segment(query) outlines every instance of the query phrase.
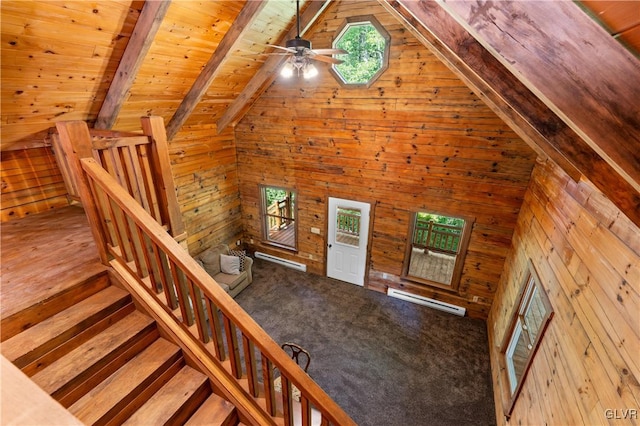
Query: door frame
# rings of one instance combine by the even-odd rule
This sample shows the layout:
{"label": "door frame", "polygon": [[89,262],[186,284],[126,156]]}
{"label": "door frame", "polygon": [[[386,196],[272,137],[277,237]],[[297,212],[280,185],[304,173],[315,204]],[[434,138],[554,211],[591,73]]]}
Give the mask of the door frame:
{"label": "door frame", "polygon": [[342,196],[333,194],[335,195],[327,195],[325,199],[325,204],[326,208],[325,213],[325,227],[324,250],[324,276],[328,278],[328,263],[329,225],[329,198],[335,198],[364,203],[366,203],[370,205],[369,214],[370,214],[367,244],[365,258],[365,268],[363,280],[363,288],[369,288],[369,277],[371,253],[373,230],[374,226],[375,210],[376,202],[368,199],[354,199],[349,196]]}

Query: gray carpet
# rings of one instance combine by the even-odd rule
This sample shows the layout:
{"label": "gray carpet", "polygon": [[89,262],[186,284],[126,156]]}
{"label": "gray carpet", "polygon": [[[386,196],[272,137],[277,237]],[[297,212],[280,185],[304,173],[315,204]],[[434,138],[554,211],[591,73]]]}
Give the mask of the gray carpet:
{"label": "gray carpet", "polygon": [[256,259],[253,270],[254,282],[235,299],[278,343],[293,341],[306,348],[313,355],[308,374],[361,426],[442,425],[490,425],[495,423],[486,329],[483,321],[459,317],[407,302],[390,298],[383,294],[331,279],[289,269]]}

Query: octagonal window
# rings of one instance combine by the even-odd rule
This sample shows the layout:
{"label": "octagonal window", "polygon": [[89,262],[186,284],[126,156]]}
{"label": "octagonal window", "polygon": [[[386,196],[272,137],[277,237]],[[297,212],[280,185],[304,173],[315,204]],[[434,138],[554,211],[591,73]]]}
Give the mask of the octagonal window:
{"label": "octagonal window", "polygon": [[369,87],[384,71],[388,66],[390,36],[374,16],[364,16],[347,18],[345,22],[339,29],[333,43],[333,48],[345,49],[349,54],[336,55],[336,58],[343,60],[343,63],[332,65],[331,72],[344,86]]}

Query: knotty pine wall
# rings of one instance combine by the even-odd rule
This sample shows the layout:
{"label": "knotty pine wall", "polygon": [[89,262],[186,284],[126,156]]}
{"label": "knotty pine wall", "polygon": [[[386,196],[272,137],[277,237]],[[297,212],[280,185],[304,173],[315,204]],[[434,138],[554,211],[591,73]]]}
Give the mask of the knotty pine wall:
{"label": "knotty pine wall", "polygon": [[238,184],[238,171],[236,161],[236,151],[233,130],[228,130],[218,136],[215,125],[185,126],[169,144],[169,151],[178,200],[188,236],[187,240],[190,252],[193,256],[213,245],[223,242],[233,246],[237,240],[242,238],[243,230]]}
{"label": "knotty pine wall", "polygon": [[0,209],[1,215],[0,220],[3,222],[52,209],[68,205],[67,192],[53,153],[49,147],[43,147],[2,152],[0,156],[1,196]]}
{"label": "knotty pine wall", "polygon": [[[640,399],[640,229],[631,222],[588,181],[574,182],[553,163],[545,162],[535,167],[514,235],[513,249],[508,257],[488,320],[488,325],[497,416],[499,424],[637,424]],[[509,384],[502,381],[498,365],[499,347],[508,324],[528,259],[534,264],[555,312],[532,365],[510,422],[504,422],[499,394]],[[635,421],[621,418],[625,409],[636,409]],[[607,409],[614,410],[608,413],[618,416],[617,420],[607,419]]]}
{"label": "knotty pine wall", "polygon": [[[366,286],[383,291],[390,285],[466,307],[470,316],[486,318],[510,244],[512,234],[535,160],[534,152],[440,62],[374,1],[331,5],[321,24],[309,36],[317,48],[329,48],[335,31],[346,17],[373,14],[392,36],[389,69],[368,89],[343,88],[324,68],[314,81],[278,80],[260,98],[235,129],[245,242],[254,241],[253,248],[305,263],[312,273],[325,274],[327,196],[346,198],[372,203],[373,211],[369,266]],[[455,215],[476,217],[458,294],[412,285],[400,280],[411,214],[418,209]],[[295,188],[298,192],[299,251],[295,254],[260,244],[259,183]],[[310,227],[320,228],[321,235],[311,234]]]}

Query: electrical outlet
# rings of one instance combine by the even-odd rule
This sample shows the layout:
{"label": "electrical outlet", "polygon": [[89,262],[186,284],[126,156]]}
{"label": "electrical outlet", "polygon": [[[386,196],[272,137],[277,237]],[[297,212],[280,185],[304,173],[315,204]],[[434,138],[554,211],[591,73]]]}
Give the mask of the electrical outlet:
{"label": "electrical outlet", "polygon": [[387,273],[383,273],[382,276],[383,279],[388,279],[388,275]]}
{"label": "electrical outlet", "polygon": [[311,233],[320,235],[320,229],[316,227],[311,227],[310,229]]}
{"label": "electrical outlet", "polygon": [[478,296],[473,296],[473,302],[478,302],[479,298]]}
{"label": "electrical outlet", "polygon": [[241,244],[241,240],[240,239],[236,241],[236,246],[240,246]]}
{"label": "electrical outlet", "polygon": [[254,244],[254,240],[252,237],[250,240],[250,244]]}

